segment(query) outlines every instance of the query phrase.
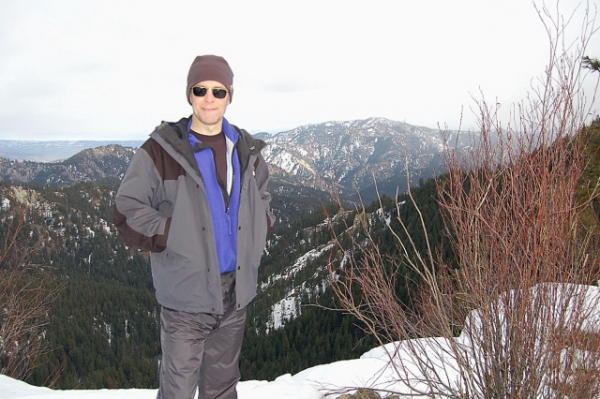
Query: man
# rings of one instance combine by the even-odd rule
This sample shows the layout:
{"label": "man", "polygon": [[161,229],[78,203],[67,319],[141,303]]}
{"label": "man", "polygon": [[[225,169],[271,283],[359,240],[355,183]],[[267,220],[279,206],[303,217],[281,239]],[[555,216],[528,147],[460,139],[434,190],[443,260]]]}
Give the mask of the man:
{"label": "man", "polygon": [[226,60],[217,55],[198,56],[190,66],[185,95],[192,108],[192,115],[175,123],[163,123],[157,127],[133,158],[116,195],[113,218],[118,230],[129,247],[149,251],[156,296],[161,306],[161,358],[158,399],[191,399],[198,388],[200,398],[237,398],[236,385],[240,378],[238,361],[242,343],[246,314],[246,307],[256,294],[257,273],[268,230],[275,220],[269,206],[271,195],[267,192],[268,168],[260,152],[266,144],[227,122],[224,115],[233,95],[233,73]]}

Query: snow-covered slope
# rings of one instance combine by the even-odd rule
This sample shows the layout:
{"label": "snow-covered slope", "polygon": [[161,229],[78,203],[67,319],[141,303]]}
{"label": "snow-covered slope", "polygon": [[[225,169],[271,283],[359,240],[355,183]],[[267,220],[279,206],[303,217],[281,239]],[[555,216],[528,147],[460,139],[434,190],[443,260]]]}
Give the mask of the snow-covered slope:
{"label": "snow-covered slope", "polygon": [[[450,340],[442,338],[425,338],[392,343],[370,350],[359,359],[343,361],[312,367],[294,375],[286,374],[272,381],[241,381],[238,386],[239,399],[322,399],[328,397],[332,398],[357,388],[368,387],[381,392],[399,392],[408,393],[408,389],[398,378],[397,370],[416,381],[422,380],[421,368],[415,366],[419,360],[429,359],[427,373],[446,380],[447,386],[455,385],[458,380],[457,365]],[[47,388],[34,387],[8,377],[0,375],[0,399],[67,399],[71,398],[86,399],[148,399],[156,397],[156,391],[135,389],[119,390],[82,390],[54,391]],[[552,290],[558,296],[544,303],[551,308],[559,302],[571,303],[575,297],[583,295],[583,302],[577,302],[584,307],[578,309],[586,315],[587,323],[582,323],[581,328],[587,331],[599,332],[600,308],[600,288],[591,286],[553,285]],[[471,327],[453,341],[461,347],[461,356],[473,353],[471,345],[476,341],[464,334],[477,334],[477,309],[469,316]],[[570,316],[555,321],[561,325],[566,321],[571,320]],[[551,387],[545,386],[545,393],[553,392]],[[411,395],[414,399],[425,398],[425,396]],[[535,292],[541,292],[539,287],[531,288]],[[597,363],[587,364],[591,367],[598,367]],[[551,394],[539,397],[555,397]],[[540,332],[547,331],[543,325]]]}

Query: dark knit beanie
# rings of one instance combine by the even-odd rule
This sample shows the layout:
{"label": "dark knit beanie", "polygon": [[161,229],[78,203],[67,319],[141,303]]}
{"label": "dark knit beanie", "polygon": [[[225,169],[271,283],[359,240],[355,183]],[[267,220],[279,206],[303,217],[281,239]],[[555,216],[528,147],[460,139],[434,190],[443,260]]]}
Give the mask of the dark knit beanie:
{"label": "dark knit beanie", "polygon": [[188,75],[187,82],[186,97],[191,106],[190,97],[190,91],[192,87],[200,82],[210,80],[216,81],[222,83],[229,92],[231,101],[233,90],[233,73],[227,61],[222,57],[214,55],[204,55],[202,56],[197,56],[191,66]]}

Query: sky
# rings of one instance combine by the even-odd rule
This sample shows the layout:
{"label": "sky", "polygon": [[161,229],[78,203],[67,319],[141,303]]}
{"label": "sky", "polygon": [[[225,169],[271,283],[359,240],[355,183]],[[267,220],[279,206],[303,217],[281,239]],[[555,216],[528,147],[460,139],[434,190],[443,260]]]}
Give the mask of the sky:
{"label": "sky", "polygon": [[[252,0],[175,0],[167,2],[160,0],[0,0],[0,140],[143,140],[162,120],[175,121],[192,113],[184,95],[188,69],[196,55],[215,54],[225,57],[234,71],[234,96],[226,115],[229,121],[253,133],[286,131],[301,125],[381,117],[427,127],[472,128],[476,123],[474,98],[484,97],[507,105],[521,100],[535,78],[540,76],[548,62],[549,38],[531,0],[423,0],[418,2],[410,0]],[[576,0],[560,0],[557,10],[567,17],[574,11],[579,22],[587,3]],[[600,41],[597,33],[588,47],[592,57],[600,57]],[[573,32],[577,36],[581,23],[572,22]],[[589,1],[590,8],[598,7],[599,0]],[[555,12],[555,0],[545,2]]]}

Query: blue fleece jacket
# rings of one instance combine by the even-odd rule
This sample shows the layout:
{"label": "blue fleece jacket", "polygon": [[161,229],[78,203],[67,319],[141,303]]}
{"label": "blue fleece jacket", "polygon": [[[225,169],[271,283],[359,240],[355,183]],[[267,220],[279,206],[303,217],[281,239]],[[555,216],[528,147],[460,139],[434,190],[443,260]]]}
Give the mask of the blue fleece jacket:
{"label": "blue fleece jacket", "polygon": [[194,151],[195,158],[204,181],[207,195],[211,210],[215,236],[220,272],[225,273],[235,271],[237,256],[237,235],[238,215],[240,196],[240,182],[241,168],[239,159],[235,145],[240,137],[224,118],[223,120],[223,131],[226,137],[227,147],[228,166],[233,168],[233,174],[227,173],[232,176],[231,186],[228,181],[226,185],[232,189],[229,193],[218,182],[214,153],[212,149],[204,146],[193,134],[189,133],[192,119],[188,125],[188,139]]}

